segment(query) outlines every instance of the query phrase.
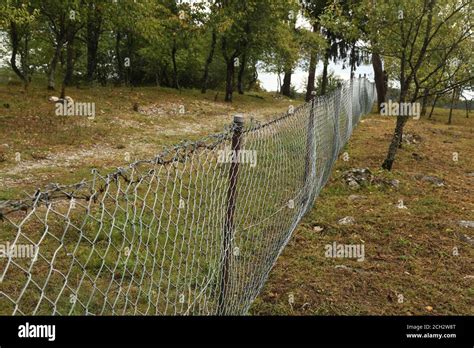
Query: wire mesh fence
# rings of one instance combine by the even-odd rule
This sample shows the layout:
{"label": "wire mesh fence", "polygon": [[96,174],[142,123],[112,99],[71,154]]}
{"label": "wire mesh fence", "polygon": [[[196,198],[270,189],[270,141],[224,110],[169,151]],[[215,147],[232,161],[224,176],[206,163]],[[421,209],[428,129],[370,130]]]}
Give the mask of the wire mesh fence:
{"label": "wire mesh fence", "polygon": [[134,163],[109,174],[93,171],[90,179],[71,186],[51,185],[23,200],[0,202],[0,241],[3,248],[0,259],[0,315],[234,315],[245,314],[263,286],[273,265],[303,216],[310,208],[329,177],[334,163],[361,116],[370,112],[375,96],[374,86],[367,79],[355,79],[326,96],[316,98],[268,123],[244,125],[242,118],[236,117],[233,126],[224,132],[193,143],[184,143],[165,151],[153,159]]}

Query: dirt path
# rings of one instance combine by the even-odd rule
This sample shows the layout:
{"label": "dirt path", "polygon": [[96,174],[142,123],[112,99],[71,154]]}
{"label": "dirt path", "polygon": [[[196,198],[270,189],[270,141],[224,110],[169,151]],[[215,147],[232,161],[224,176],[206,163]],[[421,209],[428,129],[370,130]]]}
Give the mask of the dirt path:
{"label": "dirt path", "polygon": [[[247,105],[245,100],[231,104],[196,99],[196,96],[182,96],[170,94],[164,94],[160,96],[144,93],[151,91],[136,92],[136,96],[127,92],[125,96],[119,92],[120,99],[114,94],[104,95],[94,119],[59,119],[52,114],[51,103],[47,101],[43,91],[39,91],[36,97],[39,102],[22,106],[22,112],[12,107],[13,118],[0,119],[0,135],[4,139],[0,145],[0,198],[10,198],[23,191],[29,192],[52,182],[71,184],[81,180],[90,173],[91,168],[107,171],[137,160],[151,158],[168,146],[187,140],[195,140],[207,135],[223,131],[224,127],[230,123],[234,114],[242,111],[248,120],[252,118],[263,122],[288,109],[289,102],[280,100],[270,101],[259,104],[254,102],[253,97],[246,97],[252,104]],[[77,97],[82,99],[90,97],[90,91],[87,96]],[[129,98],[129,103],[124,102],[123,98]]]}

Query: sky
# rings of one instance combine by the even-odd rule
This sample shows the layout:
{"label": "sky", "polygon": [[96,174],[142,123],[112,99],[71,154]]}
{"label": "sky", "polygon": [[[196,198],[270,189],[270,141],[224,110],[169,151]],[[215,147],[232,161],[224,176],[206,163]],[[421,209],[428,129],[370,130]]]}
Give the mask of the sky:
{"label": "sky", "polygon": [[[278,75],[259,71],[259,79],[261,82],[264,89],[268,91],[277,91],[278,87]],[[293,73],[292,82],[298,92],[302,92],[306,90],[306,85],[308,73],[300,68]],[[333,72],[338,77],[344,80],[350,80],[350,68],[342,69],[342,63],[334,64],[332,61],[328,70]],[[358,67],[355,73],[356,78],[357,76],[367,74],[368,79],[373,80],[373,70],[371,66],[367,65],[363,65]],[[323,66],[323,62],[318,63],[316,74],[319,76],[322,74]]]}
{"label": "sky", "polygon": [[[259,79],[261,82],[263,88],[269,92],[278,90],[278,78],[276,74],[267,73],[263,71],[259,71]],[[298,68],[292,76],[292,83],[296,88],[298,92],[304,92],[306,89],[306,84],[308,72]],[[329,66],[329,71],[333,71],[335,75],[345,80],[349,80],[350,76],[350,68],[342,69],[342,63],[336,63],[331,62]],[[371,81],[374,81],[374,73],[371,65],[361,65],[356,69],[355,76],[367,74],[367,78]],[[474,100],[474,92],[464,91],[463,94],[469,100]],[[319,62],[317,68],[317,76],[322,75],[323,63]],[[391,81],[394,86],[397,85],[397,81]],[[282,80],[283,76],[281,76]]]}

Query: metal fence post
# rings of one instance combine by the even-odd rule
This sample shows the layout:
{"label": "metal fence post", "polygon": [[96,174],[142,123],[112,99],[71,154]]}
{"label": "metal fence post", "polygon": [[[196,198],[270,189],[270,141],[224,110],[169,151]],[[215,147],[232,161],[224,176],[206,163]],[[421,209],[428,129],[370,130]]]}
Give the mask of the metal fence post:
{"label": "metal fence post", "polygon": [[313,159],[314,143],[314,131],[316,92],[313,90],[312,95],[311,106],[308,123],[307,138],[306,149],[305,168],[304,185],[306,192],[304,193],[303,204],[308,205],[311,198],[311,195],[309,191],[311,185],[310,180],[314,158]]}
{"label": "metal fence post", "polygon": [[227,195],[227,207],[223,235],[223,256],[221,274],[220,287],[218,305],[218,314],[221,315],[226,314],[226,307],[228,294],[230,267],[230,260],[232,256],[232,239],[234,231],[234,217],[237,193],[237,183],[239,167],[239,154],[241,147],[241,140],[244,123],[244,119],[243,115],[235,115],[233,122],[232,151],[232,161],[229,173],[229,183]]}
{"label": "metal fence post", "polygon": [[334,103],[333,101],[335,116],[335,139],[334,144],[335,142],[335,148],[333,157],[336,158],[339,154],[341,149],[340,144],[340,125],[339,121],[340,117],[340,111],[341,105],[340,105],[342,98],[342,94],[344,90],[344,86],[340,83],[338,84],[338,88],[336,91],[334,95]]}

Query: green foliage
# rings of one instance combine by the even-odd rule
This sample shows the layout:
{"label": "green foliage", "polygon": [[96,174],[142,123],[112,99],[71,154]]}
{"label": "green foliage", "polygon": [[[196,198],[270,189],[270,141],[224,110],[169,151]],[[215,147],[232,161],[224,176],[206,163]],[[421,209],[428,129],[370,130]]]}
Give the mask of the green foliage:
{"label": "green foliage", "polygon": [[[28,51],[18,53],[21,57],[28,56],[32,69],[49,74],[49,86],[54,88],[54,81],[69,69],[76,81],[86,80],[90,82],[95,80],[103,85],[111,81],[136,85],[155,84],[178,88],[201,88],[204,71],[207,70],[207,83],[209,88],[221,88],[225,85],[226,61],[237,59],[243,64],[236,72],[243,80],[243,85],[249,87],[256,84],[256,67],[259,62],[269,66],[293,66],[298,61],[301,49],[302,35],[289,25],[290,17],[295,22],[300,6],[296,0],[256,0],[242,1],[232,0],[207,2],[164,0],[119,0],[115,1],[99,0],[57,0],[43,1],[39,0],[23,1],[18,0],[1,3],[0,23],[2,31],[9,31],[12,21],[22,30],[20,39],[15,44],[11,39],[7,48],[11,53],[14,46],[23,46],[21,40],[28,34]],[[55,68],[59,59],[62,67],[68,48],[70,60],[66,69]],[[29,24],[37,22],[35,26]]]}
{"label": "green foliage", "polygon": [[[333,71],[330,71],[328,75],[326,91],[326,93],[330,93],[335,90],[340,86],[343,81],[342,79],[335,75]],[[319,76],[317,80],[316,87],[316,91],[317,95],[321,95],[322,93],[323,76]]]}
{"label": "green foliage", "polygon": [[[0,4],[0,30],[7,34],[6,51],[9,55],[16,46],[18,65],[17,74],[31,75],[35,72],[50,73],[50,78],[57,79],[66,71],[53,66],[55,54],[63,68],[68,42],[75,41],[69,48],[72,61],[69,66],[75,80],[106,84],[112,81],[137,85],[155,84],[178,88],[201,88],[205,72],[207,88],[216,89],[224,88],[229,62],[237,60],[235,74],[242,78],[245,88],[255,87],[257,64],[267,71],[280,74],[308,64],[310,55],[349,62],[352,67],[367,59],[370,52],[376,52],[381,55],[391,79],[409,78],[408,88],[410,95],[416,95],[418,90],[428,89],[444,91],[454,84],[472,85],[472,23],[468,18],[473,6],[466,1],[449,0],[433,2],[430,39],[428,45],[424,46],[424,32],[430,20],[426,10],[431,0],[352,0],[348,1],[284,0],[218,0],[213,2],[165,0],[47,0],[3,0]],[[307,19],[311,27],[300,25],[303,17]],[[403,10],[403,21],[398,18]]]}

